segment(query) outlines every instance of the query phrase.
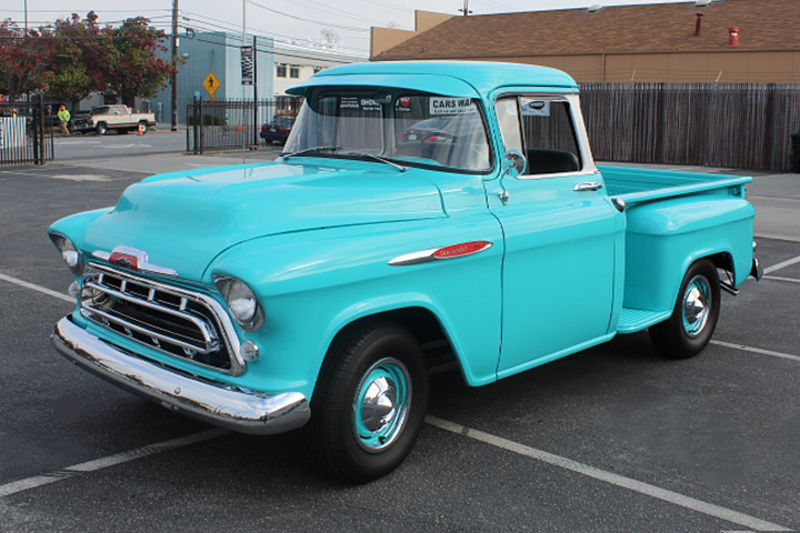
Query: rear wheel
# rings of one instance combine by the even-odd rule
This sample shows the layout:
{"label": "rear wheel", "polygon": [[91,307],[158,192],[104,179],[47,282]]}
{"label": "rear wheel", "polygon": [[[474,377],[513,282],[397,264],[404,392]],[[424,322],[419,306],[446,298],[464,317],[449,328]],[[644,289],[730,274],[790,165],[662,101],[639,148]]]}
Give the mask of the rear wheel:
{"label": "rear wheel", "polygon": [[138,127],[141,132],[143,135],[146,134],[148,130],[148,126],[146,122],[142,121],[141,123],[140,121]]}
{"label": "rear wheel", "polygon": [[710,341],[716,326],[719,316],[721,300],[719,279],[716,268],[710,260],[700,260],[691,266],[684,277],[672,315],[669,319],[650,328],[650,337],[657,349],[670,358],[679,359],[688,358],[699,354]]}
{"label": "rear wheel", "polygon": [[311,404],[312,418],[306,429],[306,438],[310,451],[319,465],[334,477],[349,483],[365,483],[389,473],[403,462],[413,446],[423,423],[427,405],[429,386],[426,366],[420,346],[411,333],[395,323],[375,321],[342,333],[333,343],[323,366]]}

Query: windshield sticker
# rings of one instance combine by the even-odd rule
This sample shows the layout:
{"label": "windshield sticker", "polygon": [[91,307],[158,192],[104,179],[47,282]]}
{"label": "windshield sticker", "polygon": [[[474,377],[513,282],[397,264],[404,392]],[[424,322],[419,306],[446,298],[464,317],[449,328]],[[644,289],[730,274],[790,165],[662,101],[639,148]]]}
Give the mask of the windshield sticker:
{"label": "windshield sticker", "polygon": [[364,111],[376,111],[380,112],[382,108],[381,109],[381,105],[377,100],[371,99],[362,98],[360,101],[361,109]]}
{"label": "windshield sticker", "polygon": [[378,101],[374,99],[354,97],[341,97],[339,105],[340,109],[345,109],[358,110],[372,112],[376,111],[381,112],[381,105]]}
{"label": "windshield sticker", "polygon": [[523,116],[546,117],[550,117],[550,101],[522,99],[522,103],[521,107]]}
{"label": "windshield sticker", "polygon": [[359,98],[355,97],[342,97],[340,100],[340,109],[360,109]]}
{"label": "windshield sticker", "polygon": [[476,113],[477,109],[470,98],[432,98],[430,100],[430,115],[451,115],[471,113]]}

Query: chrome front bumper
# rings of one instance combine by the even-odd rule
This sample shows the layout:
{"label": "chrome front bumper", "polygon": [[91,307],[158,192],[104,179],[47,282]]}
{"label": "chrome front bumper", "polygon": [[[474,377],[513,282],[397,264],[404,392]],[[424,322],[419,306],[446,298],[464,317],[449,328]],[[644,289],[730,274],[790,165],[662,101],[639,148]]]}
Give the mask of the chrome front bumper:
{"label": "chrome front bumper", "polygon": [[294,392],[271,395],[242,389],[165,367],[141,358],[132,353],[106,342],[74,324],[68,315],[56,324],[51,339],[58,352],[78,366],[122,388],[156,402],[169,409],[236,432],[261,435],[285,432],[304,425],[310,419],[310,411],[307,399],[303,394]]}

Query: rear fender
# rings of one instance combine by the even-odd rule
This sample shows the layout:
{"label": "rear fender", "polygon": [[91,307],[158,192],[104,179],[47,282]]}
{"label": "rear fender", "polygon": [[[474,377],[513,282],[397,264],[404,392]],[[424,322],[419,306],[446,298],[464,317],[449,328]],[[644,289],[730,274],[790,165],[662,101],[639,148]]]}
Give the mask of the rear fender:
{"label": "rear fender", "polygon": [[626,211],[628,219],[626,241],[626,273],[624,307],[654,311],[672,310],[683,277],[690,265],[700,259],[724,254],[729,257],[734,277],[734,285],[738,286],[750,276],[752,263],[753,218],[756,210],[744,199],[723,197],[714,195],[702,195],[695,197],[682,197],[669,200],[633,205]]}

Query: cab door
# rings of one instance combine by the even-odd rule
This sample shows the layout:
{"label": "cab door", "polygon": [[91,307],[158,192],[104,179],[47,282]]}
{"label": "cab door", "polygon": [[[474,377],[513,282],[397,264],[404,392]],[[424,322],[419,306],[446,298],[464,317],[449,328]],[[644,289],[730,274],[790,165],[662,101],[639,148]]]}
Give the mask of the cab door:
{"label": "cab door", "polygon": [[573,108],[578,105],[577,98],[518,94],[498,98],[495,107],[505,149],[518,149],[527,159],[526,169],[518,175],[512,173],[487,183],[488,204],[491,211],[501,222],[505,237],[505,254],[503,268],[503,316],[501,353],[498,368],[498,378],[515,373],[584,348],[608,338],[613,299],[615,243],[621,215],[612,205],[603,189],[602,179],[593,164],[585,142],[585,133],[578,135]]}

